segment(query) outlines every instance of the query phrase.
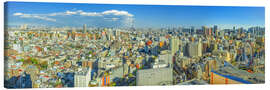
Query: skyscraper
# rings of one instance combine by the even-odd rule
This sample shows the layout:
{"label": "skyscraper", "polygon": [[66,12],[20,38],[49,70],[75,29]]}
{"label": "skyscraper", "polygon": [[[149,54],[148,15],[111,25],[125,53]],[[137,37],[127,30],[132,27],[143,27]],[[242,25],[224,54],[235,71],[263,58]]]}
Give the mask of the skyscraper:
{"label": "skyscraper", "polygon": [[208,31],[209,31],[207,27],[206,26],[202,26],[202,30],[206,36],[207,34],[208,36]]}
{"label": "skyscraper", "polygon": [[191,42],[187,45],[188,55],[190,57],[195,57],[200,56],[198,57],[202,56],[202,45],[200,40],[197,42]]}
{"label": "skyscraper", "polygon": [[85,24],[84,23],[83,28],[84,33],[88,32],[87,31],[87,25]]}
{"label": "skyscraper", "polygon": [[170,41],[170,46],[172,55],[174,55],[179,49],[179,38],[177,36],[173,36]]}
{"label": "skyscraper", "polygon": [[218,31],[218,26],[216,25],[214,25],[213,31],[213,35],[216,35],[217,37]]}

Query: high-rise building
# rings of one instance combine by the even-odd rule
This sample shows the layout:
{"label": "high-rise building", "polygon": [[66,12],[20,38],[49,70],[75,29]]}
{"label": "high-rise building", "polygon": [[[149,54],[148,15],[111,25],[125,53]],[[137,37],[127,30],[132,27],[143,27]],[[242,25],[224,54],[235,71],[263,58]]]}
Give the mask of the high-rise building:
{"label": "high-rise building", "polygon": [[109,29],[105,28],[103,32],[101,33],[101,37],[103,41],[109,40],[107,38],[107,30]]}
{"label": "high-rise building", "polygon": [[218,26],[216,25],[214,25],[213,31],[213,35],[217,35],[218,33]]}
{"label": "high-rise building", "polygon": [[86,68],[84,69],[83,69],[75,73],[74,78],[74,87],[88,87],[88,85],[91,79],[91,68]]}
{"label": "high-rise building", "polygon": [[212,34],[212,28],[209,28],[208,30],[208,34],[207,35],[211,36]]}
{"label": "high-rise building", "polygon": [[177,36],[173,36],[170,41],[170,46],[172,55],[173,55],[179,50],[179,46],[180,42],[178,37]]}
{"label": "high-rise building", "polygon": [[195,34],[195,27],[193,25],[190,29],[190,32],[192,35]]}
{"label": "high-rise building", "polygon": [[199,38],[198,45],[198,56],[202,56],[202,43],[201,38]]}
{"label": "high-rise building", "polygon": [[169,51],[168,50],[164,50],[160,52],[162,53],[159,55],[159,60],[164,60],[166,64],[168,64],[169,67],[172,67],[173,65],[173,57]]}
{"label": "high-rise building", "polygon": [[205,35],[212,35],[213,31],[212,33],[213,29],[214,28],[209,28],[205,26],[202,26],[202,31],[203,31]]}
{"label": "high-rise building", "polygon": [[110,75],[104,75],[101,79],[101,86],[108,86],[110,84],[111,78],[110,80]]}
{"label": "high-rise building", "polygon": [[202,26],[202,30],[206,36],[208,33],[208,28],[206,26]]}
{"label": "high-rise building", "polygon": [[244,29],[242,27],[238,29],[238,34],[240,34],[244,33]]}
{"label": "high-rise building", "polygon": [[187,48],[188,52],[188,56],[191,57],[195,57],[200,56],[198,57],[202,56],[202,45],[200,39],[199,42],[192,42],[188,43]]}
{"label": "high-rise building", "polygon": [[84,33],[88,32],[87,31],[87,25],[85,24],[84,23],[83,28]]}

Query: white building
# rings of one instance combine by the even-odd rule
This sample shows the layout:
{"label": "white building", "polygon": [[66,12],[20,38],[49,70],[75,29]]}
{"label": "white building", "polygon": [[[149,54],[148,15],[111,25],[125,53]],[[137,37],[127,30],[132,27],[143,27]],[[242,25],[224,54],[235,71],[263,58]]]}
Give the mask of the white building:
{"label": "white building", "polygon": [[74,87],[88,87],[88,85],[91,80],[91,68],[86,68],[84,69],[83,69],[75,73],[74,78]]}
{"label": "white building", "polygon": [[157,68],[153,69],[147,69],[139,70],[137,71],[136,80],[136,85],[139,86],[155,85],[172,85],[173,81],[173,69],[171,68]]}
{"label": "white building", "polygon": [[161,54],[158,56],[158,59],[164,61],[164,62],[167,66],[168,64],[170,68],[173,64],[173,55],[170,54],[171,52],[167,50],[163,50],[162,52],[161,50]]}
{"label": "white building", "polygon": [[180,42],[178,37],[174,36],[173,36],[170,41],[170,46],[172,55],[173,55],[179,50],[179,46]]}
{"label": "white building", "polygon": [[13,49],[17,51],[18,53],[22,53],[22,48],[20,44],[13,44]]}
{"label": "white building", "polygon": [[201,42],[190,42],[188,45],[187,50],[188,48],[188,55],[191,57],[195,57],[200,56],[198,57],[202,56],[202,46]]}

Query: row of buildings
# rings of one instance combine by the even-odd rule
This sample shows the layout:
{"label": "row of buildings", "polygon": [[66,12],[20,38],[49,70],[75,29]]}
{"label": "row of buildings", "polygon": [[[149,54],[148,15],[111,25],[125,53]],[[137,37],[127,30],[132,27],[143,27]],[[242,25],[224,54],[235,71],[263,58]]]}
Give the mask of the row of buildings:
{"label": "row of buildings", "polygon": [[[86,24],[81,28],[29,28],[25,25],[21,28],[8,28],[5,32],[5,85],[12,88],[14,85],[8,83],[18,79],[10,79],[13,77],[20,77],[25,74],[29,75],[31,79],[31,87],[37,88],[54,87],[81,87],[104,86],[119,86],[152,85],[170,85],[181,84],[191,82],[206,83],[210,83],[211,79],[211,71],[217,72],[222,66],[226,68],[225,63],[227,63],[238,70],[243,70],[254,73],[264,73],[264,28],[257,27],[253,27],[247,30],[242,28],[236,29],[229,29],[219,30],[217,26],[209,27],[204,26],[196,30],[194,27],[188,28],[173,28],[151,29],[135,29],[99,28],[87,28]],[[22,86],[16,88],[23,88]]]}

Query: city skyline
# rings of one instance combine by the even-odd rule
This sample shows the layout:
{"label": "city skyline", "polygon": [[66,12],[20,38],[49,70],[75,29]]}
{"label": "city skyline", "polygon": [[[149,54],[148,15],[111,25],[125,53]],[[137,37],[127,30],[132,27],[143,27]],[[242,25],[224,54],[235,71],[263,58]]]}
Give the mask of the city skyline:
{"label": "city skyline", "polygon": [[242,84],[261,84],[265,83],[265,38],[264,15],[263,7],[199,6],[141,5],[80,4],[62,3],[39,3],[17,2],[10,2],[5,4],[4,52],[4,88],[57,88],[80,87],[104,87],[127,86],[148,86],[189,85]]}
{"label": "city skyline", "polygon": [[[265,18],[264,7],[240,7],[210,6],[196,6],[164,5],[135,5],[101,4],[83,4],[61,3],[41,3],[19,2],[8,2],[4,4],[9,7],[7,9],[5,6],[6,14],[6,24],[10,26],[26,24],[40,26],[40,25],[51,26],[64,26],[79,27],[86,23],[90,27],[126,27],[147,28],[177,27],[180,26],[194,26],[196,27],[217,25],[221,28],[231,28],[235,26],[247,28],[254,26],[259,26],[264,27],[264,20]],[[48,7],[53,8],[55,9],[48,9]],[[18,7],[24,7],[22,8],[16,8]]]}

